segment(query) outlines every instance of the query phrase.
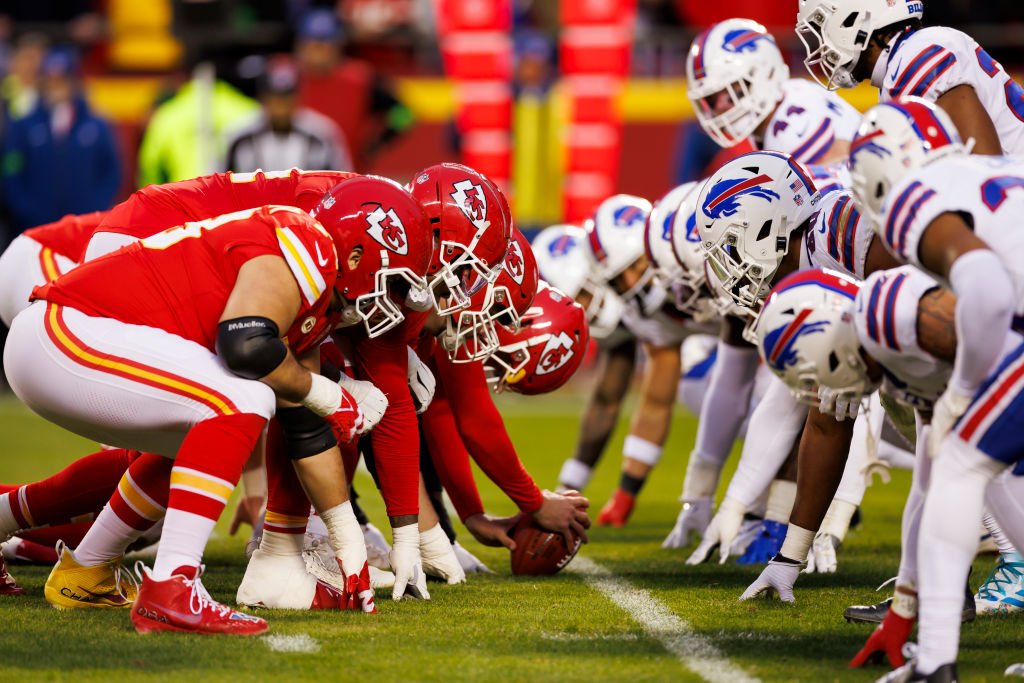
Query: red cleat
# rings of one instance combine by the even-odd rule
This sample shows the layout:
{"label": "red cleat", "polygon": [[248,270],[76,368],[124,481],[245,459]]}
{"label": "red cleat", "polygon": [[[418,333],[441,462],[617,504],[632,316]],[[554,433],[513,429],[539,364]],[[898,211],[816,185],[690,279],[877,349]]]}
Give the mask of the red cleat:
{"label": "red cleat", "polygon": [[626,525],[635,505],[635,497],[621,489],[616,489],[612,496],[599,513],[597,520],[598,525],[603,526],[609,526],[620,528]]}
{"label": "red cleat", "polygon": [[12,576],[7,572],[6,565],[2,555],[0,555],[0,595],[23,595],[26,591],[20,586],[16,582]]}
{"label": "red cleat", "polygon": [[268,631],[267,622],[260,618],[249,615],[214,601],[200,581],[201,568],[195,567],[180,567],[170,579],[158,581],[153,578],[149,570],[140,564],[136,570],[142,579],[137,599],[132,607],[131,620],[137,632],[170,631],[203,634],[258,635]]}

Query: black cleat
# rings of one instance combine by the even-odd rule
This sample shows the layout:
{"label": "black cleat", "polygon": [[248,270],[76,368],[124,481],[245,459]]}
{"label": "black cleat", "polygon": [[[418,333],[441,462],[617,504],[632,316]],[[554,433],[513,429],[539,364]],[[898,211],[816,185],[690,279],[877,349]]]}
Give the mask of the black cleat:
{"label": "black cleat", "polygon": [[[881,623],[887,615],[893,599],[891,597],[875,605],[861,605],[851,606],[845,609],[843,615],[848,623]],[[968,583],[965,590],[965,599],[961,617],[961,623],[968,623],[974,621],[977,616],[973,593]]]}
{"label": "black cleat", "polygon": [[912,660],[879,679],[877,683],[909,683],[913,682],[936,683],[955,683],[959,681],[956,663],[949,663],[942,666],[929,675],[920,674],[915,669],[916,660]]}

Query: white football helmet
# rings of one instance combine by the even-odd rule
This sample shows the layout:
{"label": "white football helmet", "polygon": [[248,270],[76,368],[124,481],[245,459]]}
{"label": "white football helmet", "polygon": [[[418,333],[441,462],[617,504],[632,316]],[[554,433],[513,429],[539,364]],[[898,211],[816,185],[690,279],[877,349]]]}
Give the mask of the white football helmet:
{"label": "white football helmet", "polygon": [[706,322],[716,314],[711,295],[707,288],[704,273],[704,259],[696,229],[694,211],[702,181],[693,181],[672,189],[655,203],[646,225],[645,244],[647,255],[655,271],[655,280],[673,295],[675,307],[700,322]]}
{"label": "white football helmet", "polygon": [[730,19],[716,24],[699,35],[692,44],[687,58],[688,96],[692,103],[699,122],[706,133],[722,147],[730,147],[750,136],[761,122],[772,113],[783,96],[783,85],[789,77],[789,70],[773,38],[760,23],[746,19]]}
{"label": "white football helmet", "polygon": [[850,169],[853,192],[857,202],[877,230],[881,228],[883,203],[889,190],[910,172],[936,159],[955,154],[968,154],[974,140],[963,143],[953,122],[943,109],[919,97],[909,97],[900,101],[875,105],[865,113],[857,133],[850,147]]}
{"label": "white football helmet", "polygon": [[[594,274],[605,283],[609,283],[636,261],[644,255],[644,227],[653,205],[647,200],[633,195],[619,194],[610,197],[601,202],[592,218],[587,220],[585,225],[590,253],[594,260]],[[623,293],[623,298],[628,299],[630,293]]]}
{"label": "white football helmet", "polygon": [[813,404],[819,401],[818,387],[831,389],[830,396],[841,402],[856,403],[876,389],[878,385],[869,378],[866,364],[860,353],[860,344],[854,323],[855,299],[860,286],[856,281],[835,271],[819,270],[799,271],[784,278],[769,295],[756,324],[757,346],[763,362],[787,385],[799,400]]}
{"label": "white football helmet", "polygon": [[791,233],[811,219],[817,210],[820,196],[806,169],[788,155],[775,152],[755,152],[733,159],[716,172],[703,186],[697,199],[696,225],[708,268],[740,309],[755,315],[769,292],[775,272],[789,248]]}
{"label": "white football helmet", "polygon": [[796,33],[805,46],[807,56],[804,62],[810,74],[822,85],[830,90],[855,87],[857,83],[852,72],[875,30],[913,19],[920,19],[923,14],[922,0],[799,0]]}
{"label": "white football helmet", "polygon": [[597,339],[606,339],[619,327],[625,303],[607,286],[593,275],[593,260],[586,245],[588,239],[585,231],[577,226],[562,224],[543,229],[535,236],[531,244],[537,263],[540,278],[575,299],[579,300],[584,293],[590,295],[590,301],[585,308],[591,335]]}

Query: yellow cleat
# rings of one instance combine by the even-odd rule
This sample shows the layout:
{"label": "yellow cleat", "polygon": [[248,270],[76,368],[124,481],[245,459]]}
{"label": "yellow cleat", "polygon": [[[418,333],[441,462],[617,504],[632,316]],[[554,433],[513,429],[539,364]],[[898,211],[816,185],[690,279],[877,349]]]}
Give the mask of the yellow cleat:
{"label": "yellow cleat", "polygon": [[47,601],[56,609],[97,608],[128,608],[135,601],[138,592],[137,585],[129,571],[122,567],[123,555],[95,566],[83,566],[76,561],[71,550],[60,542],[57,547],[60,557],[44,585],[44,594]]}

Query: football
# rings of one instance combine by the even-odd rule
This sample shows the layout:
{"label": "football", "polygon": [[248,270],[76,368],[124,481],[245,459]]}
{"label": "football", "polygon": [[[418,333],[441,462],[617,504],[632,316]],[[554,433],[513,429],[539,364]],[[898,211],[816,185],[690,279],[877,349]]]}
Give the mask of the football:
{"label": "football", "polygon": [[535,523],[532,517],[524,516],[513,529],[511,535],[516,544],[516,548],[511,554],[511,565],[512,573],[518,575],[548,575],[555,574],[568,564],[576,554],[582,544],[578,536],[573,535],[572,547],[567,547],[563,535],[545,530]]}

